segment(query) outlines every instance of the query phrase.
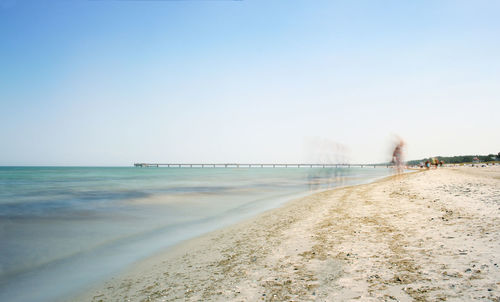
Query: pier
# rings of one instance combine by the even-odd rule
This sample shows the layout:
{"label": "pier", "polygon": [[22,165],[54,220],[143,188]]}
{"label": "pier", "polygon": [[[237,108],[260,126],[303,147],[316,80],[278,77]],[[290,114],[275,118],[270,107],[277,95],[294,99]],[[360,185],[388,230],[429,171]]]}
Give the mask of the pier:
{"label": "pier", "polygon": [[134,163],[134,167],[156,167],[179,168],[339,168],[343,168],[358,167],[362,168],[366,167],[370,167],[374,168],[379,167],[390,167],[390,165],[384,164],[323,164],[315,163],[317,164],[305,163],[268,163],[266,164],[260,163],[192,163]]}

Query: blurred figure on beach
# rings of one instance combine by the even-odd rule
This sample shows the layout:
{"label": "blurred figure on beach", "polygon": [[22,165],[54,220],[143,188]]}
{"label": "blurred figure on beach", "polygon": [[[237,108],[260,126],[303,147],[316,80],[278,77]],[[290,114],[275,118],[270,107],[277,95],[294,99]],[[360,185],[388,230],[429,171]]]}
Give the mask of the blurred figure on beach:
{"label": "blurred figure on beach", "polygon": [[[304,162],[320,166],[323,164],[347,164],[349,161],[349,148],[346,146],[330,139],[318,137],[310,137],[306,139],[304,146]],[[310,169],[308,175],[309,187],[312,191],[323,187],[329,187],[333,185],[342,185],[344,182],[344,173],[342,169],[333,167],[335,168],[319,169]]]}
{"label": "blurred figure on beach", "polygon": [[404,151],[403,149],[405,145],[405,142],[400,138],[398,138],[396,142],[396,146],[395,146],[392,154],[392,158],[391,162],[394,166],[394,168],[397,174],[399,174],[403,173],[404,169]]}
{"label": "blurred figure on beach", "polygon": [[435,157],[433,158],[432,159],[432,165],[433,165],[435,169],[437,169],[439,164],[439,160]]}

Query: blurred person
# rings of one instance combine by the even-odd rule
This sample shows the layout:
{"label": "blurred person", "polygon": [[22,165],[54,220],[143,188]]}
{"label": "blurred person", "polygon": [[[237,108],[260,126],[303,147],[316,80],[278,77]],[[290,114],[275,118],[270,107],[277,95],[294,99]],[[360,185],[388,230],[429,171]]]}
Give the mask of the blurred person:
{"label": "blurred person", "polygon": [[432,163],[435,169],[437,169],[439,164],[439,160],[437,158],[433,158],[432,161]]}
{"label": "blurred person", "polygon": [[404,141],[403,140],[399,138],[399,140],[395,148],[394,149],[392,156],[392,161],[391,161],[394,165],[397,174],[401,174],[403,171],[404,164],[403,153],[403,149],[405,145]]}

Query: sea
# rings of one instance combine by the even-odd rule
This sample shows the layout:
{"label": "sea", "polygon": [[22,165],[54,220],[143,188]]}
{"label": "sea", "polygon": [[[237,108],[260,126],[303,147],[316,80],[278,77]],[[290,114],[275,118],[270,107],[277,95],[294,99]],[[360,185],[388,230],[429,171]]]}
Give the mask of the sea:
{"label": "sea", "polygon": [[0,167],[0,301],[22,302],[27,301],[63,301],[123,271],[135,262],[144,259],[186,240],[238,222],[282,205],[286,202],[312,193],[337,187],[371,182],[389,175],[393,172],[387,167],[371,167],[359,168],[259,168],[219,168],[62,167]]}

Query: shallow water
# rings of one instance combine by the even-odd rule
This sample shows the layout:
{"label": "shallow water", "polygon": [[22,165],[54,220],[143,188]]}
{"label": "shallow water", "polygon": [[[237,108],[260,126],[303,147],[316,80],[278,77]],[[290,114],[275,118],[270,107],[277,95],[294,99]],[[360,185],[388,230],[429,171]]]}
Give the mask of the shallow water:
{"label": "shallow water", "polygon": [[65,298],[115,273],[134,262],[179,242],[236,222],[280,205],[292,198],[302,196],[315,191],[345,185],[364,183],[389,175],[391,171],[385,168],[146,168],[37,167],[0,167],[0,301],[51,301]]}

